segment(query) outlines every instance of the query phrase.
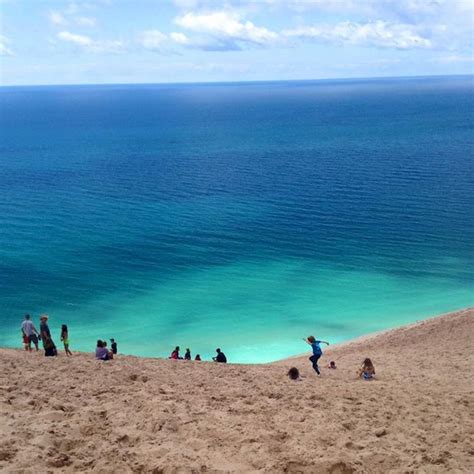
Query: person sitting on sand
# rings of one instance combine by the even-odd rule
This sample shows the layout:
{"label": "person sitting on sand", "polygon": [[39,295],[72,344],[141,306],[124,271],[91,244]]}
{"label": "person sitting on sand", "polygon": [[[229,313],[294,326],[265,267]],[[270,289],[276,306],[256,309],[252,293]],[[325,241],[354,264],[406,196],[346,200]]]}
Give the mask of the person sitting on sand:
{"label": "person sitting on sand", "polygon": [[320,346],[320,344],[325,343],[323,344],[329,345],[329,343],[325,341],[317,340],[312,336],[310,336],[306,339],[302,339],[306,342],[310,345],[311,345],[313,350],[313,354],[309,359],[312,363],[313,368],[316,372],[319,377],[320,375],[320,371],[317,363],[319,359],[322,355],[322,350]]}
{"label": "person sitting on sand", "polygon": [[69,343],[68,330],[67,325],[63,324],[62,326],[60,338],[64,345],[64,348],[67,356],[73,355],[69,348]]}
{"label": "person sitting on sand", "polygon": [[96,351],[95,355],[97,360],[101,360],[105,361],[113,359],[113,353],[107,349],[106,345],[103,340],[98,340],[97,343]]}
{"label": "person sitting on sand", "polygon": [[39,333],[32,322],[29,314],[26,314],[23,322],[21,326],[21,330],[24,336],[26,336],[28,340],[27,343],[27,347],[24,349],[31,351],[31,343],[33,343],[37,352],[39,350],[38,345],[38,339]]}
{"label": "person sitting on sand", "polygon": [[213,357],[213,360],[216,362],[223,363],[227,363],[227,359],[225,355],[221,350],[222,349],[218,348],[216,349],[217,355],[218,356]]}
{"label": "person sitting on sand", "polygon": [[43,343],[43,347],[45,351],[45,356],[48,357],[53,356],[57,356],[57,350],[55,345],[52,339],[49,327],[47,323],[48,319],[48,315],[44,314],[40,316],[40,336]]}
{"label": "person sitting on sand", "polygon": [[375,375],[375,369],[373,364],[370,358],[366,358],[358,372],[358,377],[362,378],[365,380],[373,380],[373,379]]}
{"label": "person sitting on sand", "polygon": [[189,348],[187,348],[184,356],[184,360],[191,360],[191,352]]}
{"label": "person sitting on sand", "polygon": [[335,361],[330,361],[330,362],[327,367],[329,369],[337,369],[337,367]]}
{"label": "person sitting on sand", "polygon": [[194,360],[197,361],[201,361],[201,357],[200,354],[197,354]]}
{"label": "person sitting on sand", "polygon": [[290,379],[290,380],[297,381],[302,381],[299,371],[296,367],[291,367],[293,368],[290,368],[287,374]]}
{"label": "person sitting on sand", "polygon": [[172,352],[169,358],[170,359],[178,360],[183,358],[179,356],[180,347],[178,346],[176,346],[174,350]]}

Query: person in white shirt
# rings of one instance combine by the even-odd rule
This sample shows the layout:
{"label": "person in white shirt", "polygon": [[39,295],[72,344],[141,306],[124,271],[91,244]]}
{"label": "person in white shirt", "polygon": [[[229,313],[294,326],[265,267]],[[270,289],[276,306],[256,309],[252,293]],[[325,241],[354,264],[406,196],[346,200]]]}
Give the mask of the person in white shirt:
{"label": "person in white shirt", "polygon": [[32,350],[31,343],[33,343],[35,347],[36,351],[38,351],[38,336],[39,334],[30,318],[30,314],[26,314],[23,322],[21,326],[21,330],[23,334],[27,338],[28,342],[28,350],[30,351]]}

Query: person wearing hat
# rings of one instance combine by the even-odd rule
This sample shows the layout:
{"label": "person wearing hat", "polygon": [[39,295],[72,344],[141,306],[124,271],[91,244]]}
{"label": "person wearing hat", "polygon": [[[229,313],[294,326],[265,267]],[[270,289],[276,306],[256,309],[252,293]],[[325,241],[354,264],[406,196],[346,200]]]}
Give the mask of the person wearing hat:
{"label": "person wearing hat", "polygon": [[43,347],[45,351],[45,356],[57,356],[57,352],[56,347],[52,339],[48,324],[47,323],[48,319],[48,315],[42,314],[40,317],[40,333],[43,344]]}

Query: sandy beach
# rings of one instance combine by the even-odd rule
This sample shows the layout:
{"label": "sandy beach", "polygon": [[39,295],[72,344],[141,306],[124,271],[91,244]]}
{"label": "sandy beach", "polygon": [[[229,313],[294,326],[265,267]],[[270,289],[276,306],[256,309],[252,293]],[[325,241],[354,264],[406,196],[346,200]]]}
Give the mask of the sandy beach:
{"label": "sandy beach", "polygon": [[[20,473],[47,472],[143,472],[166,473],[209,472],[327,473],[378,472],[474,472],[474,384],[472,374],[474,358],[474,309],[470,308],[415,324],[329,348],[321,359],[322,376],[318,379],[307,359],[310,354],[266,365],[238,365],[136,358],[125,356],[106,362],[95,361],[93,354],[76,354],[68,359],[61,350],[58,358],[45,358],[42,351],[30,354],[19,350],[0,349],[0,471]],[[371,357],[376,367],[376,380],[369,382],[356,379],[355,373],[364,357]],[[299,382],[290,381],[285,374],[292,365],[298,367],[304,379]],[[337,370],[325,369],[330,360],[336,360]]]}

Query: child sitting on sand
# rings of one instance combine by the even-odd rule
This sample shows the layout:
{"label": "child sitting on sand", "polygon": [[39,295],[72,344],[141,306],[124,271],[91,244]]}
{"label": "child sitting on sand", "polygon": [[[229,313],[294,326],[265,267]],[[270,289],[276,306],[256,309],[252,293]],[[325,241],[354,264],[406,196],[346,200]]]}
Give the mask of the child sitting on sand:
{"label": "child sitting on sand", "polygon": [[290,379],[290,380],[297,381],[302,381],[299,371],[296,367],[291,367],[293,368],[290,368],[287,374]]}
{"label": "child sitting on sand", "polygon": [[176,346],[174,350],[171,354],[169,358],[170,359],[178,360],[183,358],[179,356],[180,347],[178,346]]}
{"label": "child sitting on sand", "polygon": [[113,359],[113,353],[107,349],[106,344],[104,341],[100,340],[97,341],[96,354],[96,359],[105,361]]}
{"label": "child sitting on sand", "polygon": [[370,358],[366,358],[363,363],[361,368],[359,369],[358,374],[359,377],[364,379],[365,380],[371,380],[374,378],[375,374],[375,369],[373,364]]}
{"label": "child sitting on sand", "polygon": [[191,352],[189,348],[187,348],[184,356],[184,360],[191,360]]}

